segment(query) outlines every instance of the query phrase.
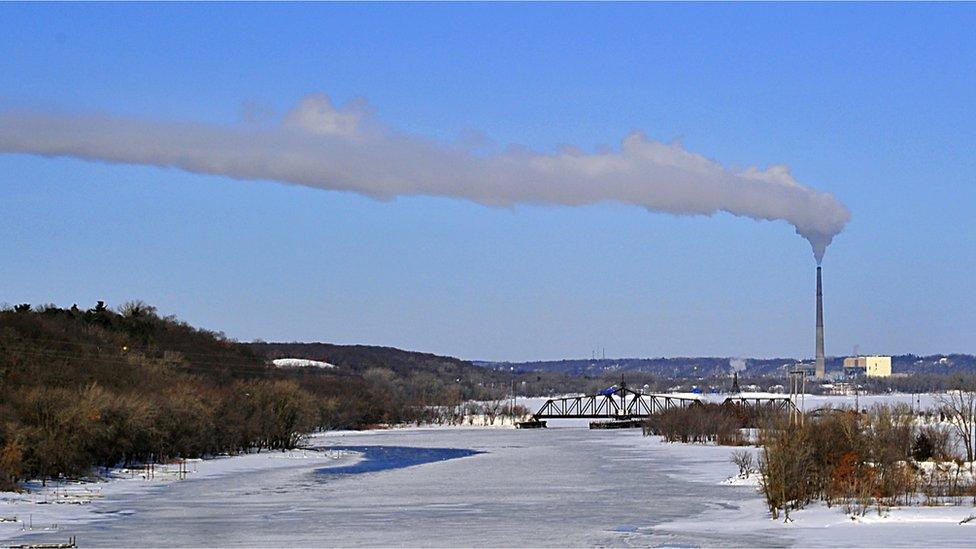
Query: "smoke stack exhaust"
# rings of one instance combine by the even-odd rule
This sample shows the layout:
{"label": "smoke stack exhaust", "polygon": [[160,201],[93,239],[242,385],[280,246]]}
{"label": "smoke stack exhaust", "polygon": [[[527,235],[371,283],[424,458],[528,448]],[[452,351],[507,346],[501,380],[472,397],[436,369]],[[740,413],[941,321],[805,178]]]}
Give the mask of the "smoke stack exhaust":
{"label": "smoke stack exhaust", "polygon": [[822,288],[821,267],[817,266],[816,297],[816,349],[815,376],[819,379],[825,377],[824,335],[823,307],[822,292]]}
{"label": "smoke stack exhaust", "polygon": [[618,147],[589,153],[568,145],[552,152],[535,152],[520,147],[504,148],[425,138],[392,128],[373,114],[373,109],[361,98],[337,107],[326,94],[309,94],[280,119],[239,125],[171,122],[89,113],[74,114],[13,110],[0,100],[0,154],[24,154],[181,169],[187,172],[222,176],[244,181],[269,180],[331,190],[353,192],[386,201],[405,195],[464,199],[490,206],[542,205],[579,206],[608,202],[636,205],[653,212],[694,216],[724,213],[765,221],[786,220],[809,242],[819,265],[828,246],[850,220],[851,212],[833,196],[797,182],[785,165],[731,168],[683,148],[680,143],[662,143],[635,131],[621,140]]}

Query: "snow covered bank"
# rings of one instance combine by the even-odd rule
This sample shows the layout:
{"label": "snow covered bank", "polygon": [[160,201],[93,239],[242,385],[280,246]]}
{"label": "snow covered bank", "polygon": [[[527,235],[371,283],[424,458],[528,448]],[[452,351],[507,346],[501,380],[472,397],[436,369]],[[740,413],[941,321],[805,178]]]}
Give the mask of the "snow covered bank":
{"label": "snow covered bank", "polygon": [[330,363],[308,359],[290,358],[282,358],[278,359],[274,359],[272,362],[276,367],[283,368],[336,368],[336,366]]}
{"label": "snow covered bank", "polygon": [[[682,462],[693,459],[693,466],[684,469],[685,478],[716,484],[714,496],[702,502],[704,512],[700,515],[670,521],[653,527],[654,533],[696,537],[701,539],[746,537],[758,535],[791,540],[790,544],[805,547],[838,547],[929,546],[937,540],[941,547],[972,547],[976,536],[976,519],[967,520],[976,514],[976,507],[971,505],[894,507],[881,513],[871,509],[865,516],[850,517],[842,504],[831,507],[815,501],[803,509],[790,512],[790,521],[771,518],[760,490],[759,476],[754,473],[744,477],[734,473],[736,466],[718,461],[724,454],[726,460],[739,448],[665,443],[674,457]],[[741,495],[745,488],[751,493],[747,498]],[[749,448],[751,452],[759,453],[757,448]],[[727,473],[727,478],[717,480]]]}
{"label": "snow covered bank", "polygon": [[929,546],[937,542],[940,547],[971,547],[976,539],[976,521],[962,523],[976,512],[972,506],[894,508],[880,516],[875,512],[852,519],[840,505],[829,508],[823,504],[813,504],[804,509],[791,512],[791,522],[770,519],[761,495],[757,497],[727,501],[719,494],[714,502],[703,502],[707,510],[701,515],[654,526],[654,532],[692,535],[733,537],[748,535],[765,534],[792,540],[792,544],[804,547],[872,547],[895,546]]}
{"label": "snow covered bank", "polygon": [[[98,519],[105,513],[99,503],[110,500],[123,501],[136,495],[160,488],[173,483],[234,476],[246,473],[294,467],[350,466],[361,459],[360,453],[346,451],[320,451],[308,449],[299,449],[288,451],[270,451],[202,460],[186,460],[185,479],[180,481],[180,464],[155,464],[151,477],[144,468],[122,469],[111,469],[100,478],[83,481],[49,481],[45,487],[37,480],[25,484],[23,493],[0,492],[0,541],[33,532],[57,532]],[[126,513],[117,509],[111,513]]]}

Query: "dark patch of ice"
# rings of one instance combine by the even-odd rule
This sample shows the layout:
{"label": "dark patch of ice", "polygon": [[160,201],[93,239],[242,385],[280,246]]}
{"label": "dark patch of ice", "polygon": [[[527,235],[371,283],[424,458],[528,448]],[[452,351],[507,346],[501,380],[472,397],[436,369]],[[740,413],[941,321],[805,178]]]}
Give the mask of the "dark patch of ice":
{"label": "dark patch of ice", "polygon": [[390,446],[335,446],[322,449],[329,450],[350,451],[363,454],[363,459],[354,464],[345,466],[318,468],[315,473],[325,475],[339,475],[369,473],[402,468],[480,454],[484,452],[469,449],[451,448],[433,448]]}

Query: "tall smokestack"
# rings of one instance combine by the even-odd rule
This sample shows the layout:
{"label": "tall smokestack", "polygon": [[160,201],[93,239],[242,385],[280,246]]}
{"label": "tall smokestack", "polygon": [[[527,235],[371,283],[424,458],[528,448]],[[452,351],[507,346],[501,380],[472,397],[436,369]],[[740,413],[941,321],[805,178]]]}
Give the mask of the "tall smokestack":
{"label": "tall smokestack", "polygon": [[816,378],[823,378],[825,374],[824,333],[822,290],[821,267],[817,266],[817,273],[816,300],[816,351],[815,374]]}

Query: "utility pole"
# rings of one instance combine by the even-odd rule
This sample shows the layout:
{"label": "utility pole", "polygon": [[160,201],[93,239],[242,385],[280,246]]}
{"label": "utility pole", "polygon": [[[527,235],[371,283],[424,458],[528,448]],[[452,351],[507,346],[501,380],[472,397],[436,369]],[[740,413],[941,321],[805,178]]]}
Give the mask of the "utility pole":
{"label": "utility pole", "polygon": [[802,373],[801,404],[800,417],[800,421],[801,427],[804,423],[805,419],[805,392],[806,372]]}
{"label": "utility pole", "polygon": [[512,392],[512,405],[511,412],[514,422],[515,412],[515,406],[517,405],[516,386],[514,367],[509,367],[512,374],[511,382]]}
{"label": "utility pole", "polygon": [[619,390],[620,400],[620,412],[626,416],[626,385],[623,372],[621,372],[620,391]]}
{"label": "utility pole", "polygon": [[[976,418],[976,401],[971,400],[970,404],[971,406],[969,411],[970,415],[969,419],[971,432],[970,433],[970,442],[969,457],[970,461],[969,466],[971,475],[973,474],[974,460],[974,453],[976,453],[976,421],[973,420]],[[976,502],[976,496],[974,496],[974,502]]]}
{"label": "utility pole", "polygon": [[805,393],[806,369],[801,367],[796,367],[787,370],[790,400],[793,404],[789,417],[791,425],[803,425],[805,406]]}

